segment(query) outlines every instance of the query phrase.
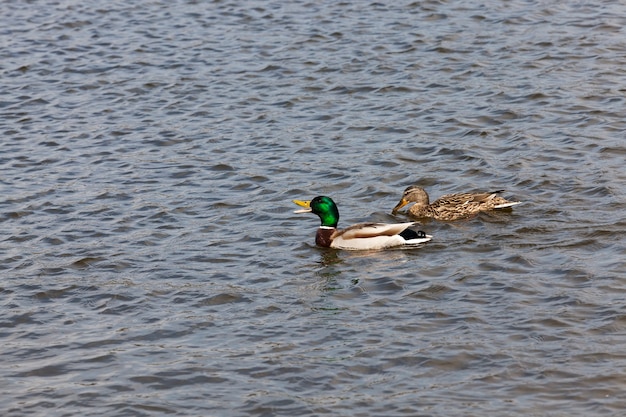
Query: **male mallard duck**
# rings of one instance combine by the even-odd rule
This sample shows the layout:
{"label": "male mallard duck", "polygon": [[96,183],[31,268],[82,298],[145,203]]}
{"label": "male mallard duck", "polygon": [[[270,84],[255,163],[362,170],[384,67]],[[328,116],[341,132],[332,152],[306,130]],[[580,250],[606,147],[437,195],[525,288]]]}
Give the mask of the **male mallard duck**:
{"label": "male mallard duck", "polygon": [[415,231],[407,228],[416,224],[415,222],[393,224],[377,223],[362,223],[354,225],[342,230],[336,229],[339,218],[339,213],[336,205],[331,198],[324,196],[319,196],[310,201],[293,200],[294,203],[305,208],[300,210],[296,210],[295,213],[304,213],[311,212],[319,216],[321,223],[316,235],[316,242],[317,246],[353,250],[371,250],[405,246],[412,246],[429,241],[432,237],[421,231]]}
{"label": "male mallard duck", "polygon": [[464,193],[444,195],[432,203],[429,203],[429,196],[423,188],[414,185],[406,188],[399,203],[393,208],[392,213],[394,214],[401,208],[410,203],[414,202],[415,204],[409,208],[408,212],[411,216],[418,217],[429,217],[439,220],[455,220],[471,216],[479,212],[510,207],[522,203],[520,202],[512,202],[496,195],[505,190],[500,190],[488,193]]}

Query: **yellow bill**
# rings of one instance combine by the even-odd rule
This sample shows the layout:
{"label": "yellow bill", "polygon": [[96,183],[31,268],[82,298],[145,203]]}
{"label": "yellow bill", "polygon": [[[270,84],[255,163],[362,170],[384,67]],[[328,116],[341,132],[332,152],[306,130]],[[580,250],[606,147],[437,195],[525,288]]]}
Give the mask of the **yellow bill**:
{"label": "yellow bill", "polygon": [[402,198],[398,204],[392,209],[392,214],[394,214],[400,209],[409,203],[410,202],[403,198]]}
{"label": "yellow bill", "polygon": [[310,207],[310,201],[294,200],[293,201],[294,203],[302,207],[304,207],[304,209],[294,211],[294,213],[307,213],[312,211],[312,209]]}

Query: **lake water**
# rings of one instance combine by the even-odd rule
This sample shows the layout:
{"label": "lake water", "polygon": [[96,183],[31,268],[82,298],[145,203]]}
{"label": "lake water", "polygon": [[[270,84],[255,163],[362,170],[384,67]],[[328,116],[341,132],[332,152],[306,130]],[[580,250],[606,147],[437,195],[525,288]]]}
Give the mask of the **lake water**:
{"label": "lake water", "polygon": [[[0,160],[1,278],[0,409],[2,416],[547,416],[621,416],[626,408],[626,134],[626,6],[623,2],[463,1],[93,1],[0,2]],[[425,221],[419,228],[435,237],[420,249],[365,252],[326,251],[314,246],[317,216],[293,214],[293,200],[329,194],[338,204],[343,226],[360,221],[401,222],[408,218],[390,213],[405,188],[413,183],[425,187],[433,198],[452,192],[506,189],[505,197],[525,202],[513,209],[452,223]]]}

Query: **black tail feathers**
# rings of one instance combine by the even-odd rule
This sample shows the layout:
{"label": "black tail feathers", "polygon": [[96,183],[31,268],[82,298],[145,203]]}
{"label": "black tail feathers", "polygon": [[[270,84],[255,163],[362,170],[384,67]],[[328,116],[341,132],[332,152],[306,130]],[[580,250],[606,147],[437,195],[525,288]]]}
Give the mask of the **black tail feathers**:
{"label": "black tail feathers", "polygon": [[410,240],[414,239],[425,238],[426,236],[425,232],[421,231],[415,231],[411,229],[404,229],[406,230],[402,231],[399,235],[403,237],[406,240]]}

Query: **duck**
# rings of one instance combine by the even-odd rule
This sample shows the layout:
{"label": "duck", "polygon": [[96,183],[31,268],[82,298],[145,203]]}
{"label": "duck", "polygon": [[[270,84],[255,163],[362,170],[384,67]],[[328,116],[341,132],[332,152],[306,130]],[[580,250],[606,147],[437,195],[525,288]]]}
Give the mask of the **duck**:
{"label": "duck", "polygon": [[328,196],[318,196],[309,201],[293,200],[295,204],[304,208],[294,211],[294,213],[314,213],[320,218],[321,224],[317,231],[315,241],[318,246],[322,247],[349,250],[374,250],[405,247],[415,247],[431,240],[432,236],[426,234],[422,231],[416,231],[408,228],[417,224],[417,222],[410,222],[390,224],[386,223],[359,223],[341,230],[337,229],[339,218],[339,213],[336,203]]}
{"label": "duck", "polygon": [[518,201],[509,201],[497,195],[505,190],[499,190],[491,192],[468,193],[446,194],[429,204],[429,195],[423,188],[416,185],[411,185],[405,189],[399,202],[392,210],[392,214],[396,214],[403,207],[411,203],[415,203],[408,210],[408,214],[413,217],[420,218],[430,217],[436,220],[449,221],[467,218],[480,212],[511,207],[522,203]]}

